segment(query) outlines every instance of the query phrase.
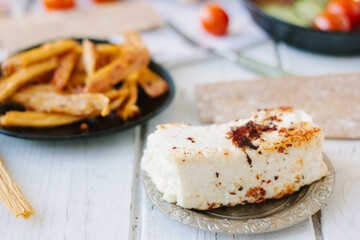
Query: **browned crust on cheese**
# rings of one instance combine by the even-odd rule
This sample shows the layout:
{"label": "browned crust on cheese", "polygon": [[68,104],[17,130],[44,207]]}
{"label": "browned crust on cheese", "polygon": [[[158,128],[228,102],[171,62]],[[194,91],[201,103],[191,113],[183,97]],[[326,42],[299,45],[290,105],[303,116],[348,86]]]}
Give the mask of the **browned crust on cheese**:
{"label": "browned crust on cheese", "polygon": [[299,146],[305,143],[309,143],[318,133],[323,130],[319,127],[313,127],[309,126],[309,123],[305,122],[301,122],[293,124],[288,128],[281,128],[278,130],[280,138],[280,140],[275,142],[270,145],[262,145],[263,150],[271,152],[275,151],[286,154],[288,148],[293,147]]}

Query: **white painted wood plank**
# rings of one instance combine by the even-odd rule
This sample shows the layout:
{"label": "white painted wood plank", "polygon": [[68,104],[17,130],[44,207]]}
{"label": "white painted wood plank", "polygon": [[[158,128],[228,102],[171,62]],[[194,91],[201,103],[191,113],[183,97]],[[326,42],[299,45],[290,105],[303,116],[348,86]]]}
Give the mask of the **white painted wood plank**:
{"label": "white painted wood plank", "polygon": [[278,46],[280,58],[284,69],[295,75],[317,75],[326,74],[339,73],[360,72],[360,56],[335,56],[318,54],[300,50],[289,46],[281,42]]}
{"label": "white painted wood plank", "polygon": [[4,136],[0,136],[0,153],[9,172],[35,210],[36,214],[27,220],[13,217],[4,206],[0,203],[0,239],[95,239],[117,239],[121,236],[127,238],[129,226],[128,222],[129,214],[134,153],[133,144],[133,129],[123,132],[85,140],[61,141],[40,141],[22,140]]}
{"label": "white painted wood plank", "polygon": [[[360,232],[360,210],[358,200],[360,197],[360,141],[342,140],[326,140],[324,146],[324,151],[328,156],[334,166],[336,175],[335,190],[327,205],[321,211],[321,230],[323,239],[358,239]],[[356,72],[360,71],[360,57],[338,57],[315,54],[300,51],[284,44],[280,44],[279,51],[285,70],[292,72],[299,75],[311,75],[335,73],[341,73]]]}
{"label": "white painted wood plank", "polygon": [[[176,83],[177,91],[173,104],[162,114],[149,122],[147,134],[155,130],[155,125],[168,122],[181,122],[199,125],[196,114],[196,101],[194,93],[194,88],[195,83],[222,81],[228,81],[244,79],[249,79],[257,77],[258,75],[244,69],[231,63],[217,59],[211,59],[204,62],[194,63],[190,65],[175,69],[171,71]],[[272,233],[248,236],[243,235],[235,236],[228,234],[217,234],[196,229],[182,224],[174,220],[170,219],[153,206],[142,188],[141,195],[141,211],[139,216],[140,220],[140,238],[148,240],[157,239],[240,239],[261,239],[265,238],[276,239],[289,239],[290,236],[295,239],[314,239],[314,233],[310,218],[302,223],[296,225],[291,228]],[[265,46],[249,50],[246,54],[275,65],[277,64],[275,53],[271,44],[267,43]]]}
{"label": "white painted wood plank", "polygon": [[360,206],[358,202],[360,198],[360,141],[326,141],[324,148],[325,153],[326,153],[334,166],[335,172],[335,187],[333,195],[327,205],[327,206],[322,209],[322,234],[325,240],[348,239],[359,239],[360,233]]}

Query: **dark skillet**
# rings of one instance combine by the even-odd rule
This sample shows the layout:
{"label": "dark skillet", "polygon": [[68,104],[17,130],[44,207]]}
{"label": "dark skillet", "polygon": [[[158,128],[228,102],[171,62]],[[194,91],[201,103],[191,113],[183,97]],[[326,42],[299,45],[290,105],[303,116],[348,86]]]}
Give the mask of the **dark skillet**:
{"label": "dark skillet", "polygon": [[254,21],[276,41],[282,41],[296,47],[310,51],[335,55],[353,55],[360,54],[360,31],[346,33],[338,32],[328,32],[316,30],[316,29],[300,27],[277,19],[270,16],[265,13],[255,4],[253,0],[242,0],[249,11]]}
{"label": "dark skillet", "polygon": [[[175,90],[174,82],[168,72],[161,66],[153,61],[151,61],[148,67],[167,81],[169,85],[169,91],[163,95],[157,98],[151,98],[147,96],[141,88],[139,88],[139,95],[137,104],[141,110],[141,114],[135,118],[125,122],[116,115],[117,114],[112,113],[106,117],[96,117],[72,124],[57,127],[47,128],[10,127],[6,127],[0,126],[0,133],[16,137],[28,139],[47,140],[72,139],[79,138],[85,138],[98,135],[120,131],[137,125],[145,122],[165,109],[171,102],[174,96]],[[0,105],[0,115],[2,115],[6,112],[12,110],[25,110],[19,106],[7,105]],[[81,130],[80,125],[85,122],[89,127],[87,131]],[[105,40],[89,39],[96,43],[109,43]],[[25,49],[21,51],[25,51],[40,46],[40,45]],[[74,39],[78,41],[82,39]]]}

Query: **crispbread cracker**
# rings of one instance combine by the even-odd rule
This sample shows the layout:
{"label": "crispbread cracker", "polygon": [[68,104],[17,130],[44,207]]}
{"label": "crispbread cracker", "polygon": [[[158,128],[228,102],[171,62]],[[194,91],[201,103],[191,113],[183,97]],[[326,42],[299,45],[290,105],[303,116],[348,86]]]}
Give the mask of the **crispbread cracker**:
{"label": "crispbread cracker", "polygon": [[109,3],[97,6],[93,8],[85,9],[77,9],[61,12],[52,12],[38,15],[26,15],[18,18],[0,17],[0,27],[2,34],[0,36],[0,46],[11,52],[17,51],[20,49],[51,40],[68,37],[82,37],[105,38],[115,34],[120,34],[125,30],[134,30],[139,31],[152,29],[162,25],[162,21],[149,4],[144,2],[138,2],[128,1],[130,2],[113,3]]}
{"label": "crispbread cracker", "polygon": [[313,118],[315,122],[323,128],[327,138],[352,139],[360,139],[360,73],[355,73],[351,74],[344,74],[320,76],[308,77],[301,77],[289,76],[277,78],[263,78],[252,81],[222,82],[221,83],[201,84],[196,86],[198,116],[200,121],[208,123],[213,122],[219,123],[229,121],[236,118],[244,118],[248,116],[249,112],[254,111],[260,108],[273,108],[281,106],[292,106],[297,109],[301,109],[310,114]]}

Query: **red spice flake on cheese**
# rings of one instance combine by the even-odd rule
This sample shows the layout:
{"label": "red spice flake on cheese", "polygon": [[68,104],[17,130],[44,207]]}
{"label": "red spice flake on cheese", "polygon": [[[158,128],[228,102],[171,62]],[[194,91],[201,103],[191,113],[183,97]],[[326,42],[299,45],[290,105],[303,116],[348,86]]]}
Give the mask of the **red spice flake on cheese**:
{"label": "red spice flake on cheese", "polygon": [[278,176],[276,176],[274,177],[275,181],[278,179]]}
{"label": "red spice flake on cheese", "polygon": [[283,146],[281,146],[276,150],[280,153],[284,153],[285,149]]}
{"label": "red spice flake on cheese", "polygon": [[189,137],[187,139],[191,141],[193,143],[195,143],[195,140],[193,138]]}
{"label": "red spice flake on cheese", "polygon": [[220,177],[219,176],[219,173],[218,172],[214,173],[216,174],[216,178]]}
{"label": "red spice flake on cheese", "polygon": [[172,149],[177,149],[177,147],[173,147]]}
{"label": "red spice flake on cheese", "polygon": [[237,195],[236,194],[235,192],[229,192],[229,194],[233,195]]}
{"label": "red spice flake on cheese", "polygon": [[207,202],[208,208],[208,210],[210,210],[217,205],[215,204],[217,203],[210,203],[212,204],[208,203]]}
{"label": "red spice flake on cheese", "polygon": [[257,124],[252,121],[250,121],[244,125],[237,127],[235,127],[231,128],[231,131],[227,133],[227,139],[232,139],[232,143],[236,146],[240,148],[248,146],[249,147],[255,150],[259,148],[250,142],[253,140],[259,139],[262,133],[264,132],[277,130],[275,126],[273,127],[269,127],[271,126]]}
{"label": "red spice flake on cheese", "polygon": [[253,198],[255,202],[256,201],[262,199],[263,199],[266,193],[266,192],[263,188],[259,187],[253,187],[255,188],[251,188],[247,191],[246,196],[249,198]]}
{"label": "red spice flake on cheese", "polygon": [[[266,118],[261,120],[260,123],[263,124],[271,124],[271,125],[275,123],[273,122],[282,122],[282,119],[278,118],[278,116],[276,115],[272,115]],[[255,119],[257,118],[256,116]]]}
{"label": "red spice flake on cheese", "polygon": [[280,122],[283,120],[281,119],[280,119],[275,115],[272,116],[271,117],[270,115],[269,120],[274,121]]}

